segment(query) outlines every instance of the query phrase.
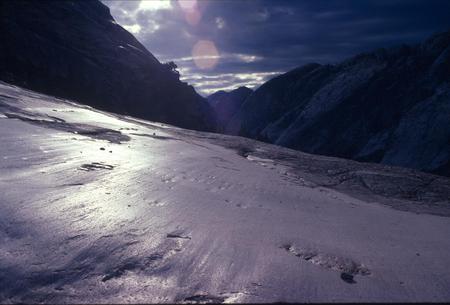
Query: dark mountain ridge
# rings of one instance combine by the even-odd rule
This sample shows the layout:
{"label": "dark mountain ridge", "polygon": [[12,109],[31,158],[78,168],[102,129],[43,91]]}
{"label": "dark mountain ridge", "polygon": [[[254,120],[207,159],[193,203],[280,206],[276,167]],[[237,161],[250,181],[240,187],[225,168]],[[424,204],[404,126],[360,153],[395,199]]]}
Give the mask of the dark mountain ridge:
{"label": "dark mountain ridge", "polygon": [[167,123],[186,128],[211,131],[215,129],[215,120],[213,112],[206,100],[196,93],[193,87],[179,81],[179,74],[170,65],[162,64],[141,44],[129,33],[115,22],[107,6],[98,1],[0,1],[0,35],[4,42],[0,46],[0,79],[7,82],[45,93],[78,101],[101,109]]}
{"label": "dark mountain ridge", "polygon": [[254,91],[244,86],[235,89],[228,92],[223,90],[218,91],[207,97],[208,101],[213,108],[217,119],[218,127],[219,131],[223,131],[231,118],[239,109],[246,99],[246,98]]}
{"label": "dark mountain ridge", "polygon": [[311,153],[409,167],[444,175],[450,176],[450,31],[432,36],[423,43],[413,46],[402,46],[361,54],[335,65],[310,64],[296,69],[268,81],[248,97],[226,127],[226,132],[273,143]]}

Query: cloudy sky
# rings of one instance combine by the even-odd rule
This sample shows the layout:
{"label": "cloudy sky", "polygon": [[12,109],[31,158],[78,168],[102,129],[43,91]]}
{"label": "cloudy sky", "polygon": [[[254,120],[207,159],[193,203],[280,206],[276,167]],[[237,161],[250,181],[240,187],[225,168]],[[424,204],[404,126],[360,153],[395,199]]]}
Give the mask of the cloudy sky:
{"label": "cloudy sky", "polygon": [[266,80],[278,74],[310,62],[332,63],[364,51],[405,43],[417,43],[433,33],[450,29],[450,1],[442,0],[298,0],[171,0],[118,1],[103,0],[118,23],[134,34],[161,62],[174,61],[179,67],[183,80],[193,85],[201,94],[206,95],[220,89],[229,90],[242,85],[256,87]]}

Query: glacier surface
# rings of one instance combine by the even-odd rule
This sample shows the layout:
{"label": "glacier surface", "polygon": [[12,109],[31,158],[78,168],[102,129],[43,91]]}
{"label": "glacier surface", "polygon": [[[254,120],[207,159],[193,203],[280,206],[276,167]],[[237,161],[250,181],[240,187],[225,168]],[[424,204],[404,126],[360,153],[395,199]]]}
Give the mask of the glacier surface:
{"label": "glacier surface", "polygon": [[307,154],[243,138],[185,130],[168,125],[121,116],[0,83],[0,303],[76,303],[171,302],[194,303],[271,302],[450,301],[450,179],[407,169]]}

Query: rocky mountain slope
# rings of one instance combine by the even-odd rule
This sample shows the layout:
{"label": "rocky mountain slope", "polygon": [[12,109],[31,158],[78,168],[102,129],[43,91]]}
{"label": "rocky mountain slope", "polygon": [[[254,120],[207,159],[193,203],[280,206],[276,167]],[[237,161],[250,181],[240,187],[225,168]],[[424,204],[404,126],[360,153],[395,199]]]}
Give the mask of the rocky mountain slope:
{"label": "rocky mountain slope", "polygon": [[219,129],[220,131],[224,131],[225,128],[232,116],[238,111],[245,100],[245,99],[254,91],[244,86],[228,92],[221,90],[214,93],[207,97],[208,101],[213,108],[215,112]]}
{"label": "rocky mountain slope", "polygon": [[369,53],[356,56],[339,64],[333,65],[312,64],[301,67],[268,81],[247,98],[245,102],[227,126],[227,133],[236,134],[273,143],[311,153],[408,167],[450,176],[450,31],[433,36],[420,45],[382,49]]}
{"label": "rocky mountain slope", "polygon": [[152,54],[129,33],[115,22],[106,6],[99,1],[18,1],[0,1],[0,36],[3,41],[0,45],[0,80],[49,94],[75,100],[98,108],[148,119],[171,123],[182,127],[203,130],[214,130],[215,124],[212,110],[204,98],[198,95],[192,87],[179,81],[179,74],[168,65],[161,64]]}
{"label": "rocky mountain slope", "polygon": [[450,263],[450,179],[413,170],[313,155],[244,138],[194,131],[105,112],[10,85],[0,82],[0,292],[0,303],[178,303],[345,302],[448,302],[450,298],[450,274],[447,267]]}

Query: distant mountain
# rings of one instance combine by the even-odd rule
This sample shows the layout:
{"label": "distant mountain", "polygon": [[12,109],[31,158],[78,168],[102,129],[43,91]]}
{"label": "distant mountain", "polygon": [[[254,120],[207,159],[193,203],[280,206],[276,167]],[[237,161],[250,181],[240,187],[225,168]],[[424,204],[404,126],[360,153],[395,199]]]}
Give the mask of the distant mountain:
{"label": "distant mountain", "polygon": [[402,46],[359,55],[336,65],[311,64],[292,70],[265,83],[249,97],[227,125],[227,132],[265,141],[312,153],[408,167],[450,176],[450,31],[430,37],[425,43],[413,46]]}
{"label": "distant mountain", "polygon": [[239,109],[246,99],[254,91],[244,86],[243,86],[229,92],[221,90],[216,92],[207,97],[209,103],[214,109],[216,116],[218,122],[219,130],[223,130],[228,123],[231,118]]}
{"label": "distant mountain", "polygon": [[172,124],[182,127],[201,130],[215,130],[215,122],[213,112],[206,100],[196,93],[193,87],[179,81],[179,76],[174,66],[162,64],[129,33],[115,22],[106,6],[98,1],[0,1],[0,36],[2,40],[0,47],[0,80],[38,91],[78,101],[101,109]]}

